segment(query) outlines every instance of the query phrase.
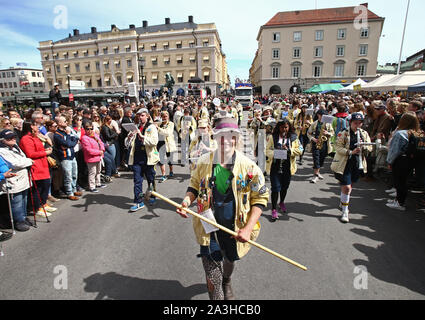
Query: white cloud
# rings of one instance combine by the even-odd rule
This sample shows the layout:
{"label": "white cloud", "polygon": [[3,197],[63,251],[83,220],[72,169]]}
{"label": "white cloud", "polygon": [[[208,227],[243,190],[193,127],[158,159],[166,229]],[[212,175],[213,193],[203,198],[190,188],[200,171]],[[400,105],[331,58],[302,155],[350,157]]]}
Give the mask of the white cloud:
{"label": "white cloud", "polygon": [[3,30],[0,34],[0,40],[2,40],[5,42],[3,44],[7,46],[13,46],[18,45],[28,47],[38,47],[38,41],[30,37],[15,31],[10,28],[6,25],[0,24],[0,30]]}

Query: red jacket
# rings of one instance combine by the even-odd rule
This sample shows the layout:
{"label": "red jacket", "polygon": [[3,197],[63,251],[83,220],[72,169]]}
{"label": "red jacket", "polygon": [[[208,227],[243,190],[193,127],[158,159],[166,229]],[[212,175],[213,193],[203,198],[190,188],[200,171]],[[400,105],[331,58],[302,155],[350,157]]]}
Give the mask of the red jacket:
{"label": "red jacket", "polygon": [[34,162],[31,168],[32,179],[36,181],[41,180],[50,179],[50,175],[46,152],[43,144],[38,137],[34,137],[31,133],[29,133],[21,138],[19,146],[23,150],[27,157],[33,160]]}

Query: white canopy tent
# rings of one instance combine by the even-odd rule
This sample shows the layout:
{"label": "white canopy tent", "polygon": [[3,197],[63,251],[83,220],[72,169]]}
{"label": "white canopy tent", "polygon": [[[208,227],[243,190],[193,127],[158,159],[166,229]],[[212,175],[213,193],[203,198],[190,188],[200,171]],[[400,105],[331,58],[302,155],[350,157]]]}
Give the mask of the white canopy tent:
{"label": "white canopy tent", "polygon": [[362,89],[367,84],[366,82],[359,78],[359,79],[355,81],[355,82],[348,86],[340,89],[339,88],[338,92],[355,92],[354,87],[360,85]]}
{"label": "white canopy tent", "polygon": [[412,71],[410,72],[406,72],[402,74],[394,76],[388,80],[379,84],[373,86],[371,90],[369,86],[367,86],[365,90],[370,91],[407,91],[409,86],[415,85],[425,81],[425,71]]}
{"label": "white canopy tent", "polygon": [[395,75],[382,75],[376,79],[363,86],[362,85],[362,90],[365,91],[380,91],[378,90],[374,89],[380,86],[380,85],[397,76]]}

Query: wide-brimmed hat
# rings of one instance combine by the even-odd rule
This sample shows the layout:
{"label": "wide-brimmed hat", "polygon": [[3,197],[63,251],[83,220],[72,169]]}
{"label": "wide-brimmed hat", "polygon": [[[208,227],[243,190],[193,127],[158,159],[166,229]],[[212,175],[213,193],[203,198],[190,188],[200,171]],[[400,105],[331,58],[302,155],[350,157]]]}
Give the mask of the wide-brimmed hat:
{"label": "wide-brimmed hat", "polygon": [[216,121],[215,126],[213,130],[213,134],[216,135],[223,133],[234,133],[241,134],[241,132],[238,125],[238,121],[234,118],[227,117],[225,118],[218,118]]}

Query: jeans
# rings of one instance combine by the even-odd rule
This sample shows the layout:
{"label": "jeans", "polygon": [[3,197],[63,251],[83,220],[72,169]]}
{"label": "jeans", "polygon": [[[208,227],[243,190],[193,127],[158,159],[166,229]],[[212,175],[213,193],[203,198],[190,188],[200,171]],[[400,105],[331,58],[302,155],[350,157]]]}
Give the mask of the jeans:
{"label": "jeans", "polygon": [[78,170],[77,161],[75,158],[71,160],[63,160],[61,163],[62,168],[64,177],[64,186],[65,192],[68,196],[72,196],[75,194],[73,193],[77,191],[77,186]]}
{"label": "jeans", "polygon": [[114,174],[116,173],[115,156],[116,152],[115,145],[109,145],[106,149],[105,154],[104,152],[105,171],[105,175],[110,177]]}
{"label": "jeans", "polygon": [[13,218],[15,224],[21,222],[25,221],[27,210],[27,201],[28,189],[18,193],[9,195],[11,196],[11,206]]}
{"label": "jeans", "polygon": [[143,189],[143,184],[144,176],[145,174],[149,185],[154,183],[155,175],[155,171],[154,166],[149,166],[145,164],[135,164],[131,167],[133,168],[134,178],[133,176],[134,182],[134,203],[142,203],[143,201],[142,197]]}

